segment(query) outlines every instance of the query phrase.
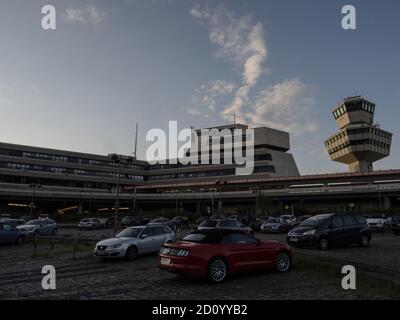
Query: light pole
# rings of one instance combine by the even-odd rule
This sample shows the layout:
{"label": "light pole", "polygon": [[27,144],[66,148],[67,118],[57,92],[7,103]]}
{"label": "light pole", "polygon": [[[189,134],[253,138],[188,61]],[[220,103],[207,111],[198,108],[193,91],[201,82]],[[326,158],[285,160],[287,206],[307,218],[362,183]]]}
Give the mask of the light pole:
{"label": "light pole", "polygon": [[32,188],[32,194],[30,207],[29,214],[29,218],[32,219],[33,209],[34,205],[35,195],[36,188],[41,188],[41,186],[40,184],[32,183],[34,184],[30,184],[29,187]]}
{"label": "light pole", "polygon": [[125,159],[127,163],[133,162],[133,157],[124,157],[120,155],[116,154],[111,154],[111,160],[115,163],[117,164],[117,184],[116,197],[114,215],[114,236],[116,235],[117,229],[117,222],[119,214],[119,207],[120,187],[120,179],[121,173],[120,175],[121,167],[121,163],[123,159]]}

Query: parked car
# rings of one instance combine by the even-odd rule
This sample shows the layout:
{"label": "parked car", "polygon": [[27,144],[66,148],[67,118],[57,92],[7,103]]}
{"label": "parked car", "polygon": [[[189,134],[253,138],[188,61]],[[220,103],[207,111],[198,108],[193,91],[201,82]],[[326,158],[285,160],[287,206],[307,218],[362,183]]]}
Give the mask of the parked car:
{"label": "parked car", "polygon": [[17,226],[25,224],[25,221],[21,219],[0,219],[0,222],[2,222],[12,225],[13,227],[17,227]]}
{"label": "parked car", "polygon": [[280,218],[286,220],[289,226],[291,227],[295,225],[296,221],[296,217],[293,215],[281,215]]}
{"label": "parked car", "polygon": [[344,245],[352,243],[359,244],[364,247],[368,247],[371,240],[371,233],[365,218],[358,215],[350,214],[320,214],[305,220],[298,226],[293,229],[288,233],[287,240],[288,244],[298,247],[309,246],[318,248],[321,250],[326,250],[337,245]]}
{"label": "parked car", "polygon": [[262,221],[258,219],[253,220],[255,221],[250,222],[249,226],[252,230],[256,231],[260,231],[261,226],[263,222],[264,221]]}
{"label": "parked car", "polygon": [[[108,226],[114,226],[115,222],[115,217],[113,216],[109,217],[106,220],[105,225]],[[117,217],[117,224],[121,223],[121,219],[122,221],[121,217]]]}
{"label": "parked car", "polygon": [[234,219],[240,222],[245,225],[249,225],[248,218],[246,216],[236,215],[231,215],[227,218],[232,219]]}
{"label": "parked car", "polygon": [[17,227],[18,230],[22,232],[27,236],[49,235],[56,235],[57,233],[57,225],[53,220],[49,219],[37,219],[35,220],[31,220],[24,224]]}
{"label": "parked car", "polygon": [[164,218],[156,218],[152,220],[147,224],[149,226],[154,225],[158,225],[167,226],[174,230],[178,227],[178,222],[176,221],[171,220]]}
{"label": "parked car", "polygon": [[41,219],[49,219],[49,215],[47,214],[40,214],[38,218]]}
{"label": "parked car", "polygon": [[246,226],[240,222],[236,220],[232,219],[211,219],[203,221],[198,227],[198,230],[213,229],[225,229],[238,230],[246,232],[252,234],[253,230],[249,227]]}
{"label": "parked car", "polygon": [[11,214],[1,214],[0,219],[10,219],[11,218]]}
{"label": "parked car", "polygon": [[84,218],[79,222],[78,227],[79,230],[86,229],[95,230],[104,228],[104,224],[97,218]]}
{"label": "parked car", "polygon": [[175,234],[169,227],[160,225],[158,226],[136,226],[127,228],[121,232],[114,238],[103,240],[97,243],[94,250],[94,254],[96,257],[107,258],[124,258],[130,261],[135,260],[140,255],[159,251],[164,243],[170,241],[175,241]]}
{"label": "parked car", "polygon": [[160,252],[159,257],[159,268],[166,271],[198,277],[207,277],[213,282],[219,283],[225,280],[230,274],[247,271],[245,272],[267,269],[275,269],[280,272],[285,272],[289,270],[291,266],[292,256],[290,248],[286,244],[275,241],[261,241],[243,231],[224,229],[198,230],[187,235],[183,240],[175,242],[165,243]]}
{"label": "parked car", "polygon": [[25,241],[25,237],[24,233],[19,230],[14,226],[6,222],[0,222],[0,244],[21,244]]}
{"label": "parked car", "polygon": [[290,226],[287,220],[280,218],[270,218],[270,219],[262,224],[260,228],[260,231],[266,233],[279,233],[286,232],[288,231]]}
{"label": "parked car", "polygon": [[177,216],[173,218],[172,221],[175,222],[176,225],[180,227],[185,227],[189,226],[189,221],[187,217],[181,216]]}
{"label": "parked car", "polygon": [[142,226],[148,224],[150,221],[150,219],[145,217],[139,216],[127,216],[122,219],[121,224],[124,226]]}
{"label": "parked car", "polygon": [[372,231],[384,231],[385,229],[385,219],[380,215],[374,215],[370,217],[369,217],[366,219],[367,223]]}
{"label": "parked car", "polygon": [[391,222],[391,228],[392,232],[396,235],[400,234],[400,215],[396,215],[392,217]]}
{"label": "parked car", "polygon": [[204,221],[210,219],[210,217],[206,216],[202,216],[200,217],[196,220],[197,225],[198,224],[199,225]]}

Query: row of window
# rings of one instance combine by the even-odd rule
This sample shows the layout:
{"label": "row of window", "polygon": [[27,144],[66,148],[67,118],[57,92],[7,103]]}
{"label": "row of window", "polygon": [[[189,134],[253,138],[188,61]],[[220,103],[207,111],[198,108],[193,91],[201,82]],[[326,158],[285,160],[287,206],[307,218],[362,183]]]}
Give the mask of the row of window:
{"label": "row of window", "polygon": [[360,140],[346,141],[346,142],[328,150],[329,155],[334,153],[350,146],[359,145],[371,145],[375,146],[389,150],[390,148],[390,144],[388,144],[374,140],[370,139],[362,139],[364,140]]}
{"label": "row of window", "polygon": [[[48,172],[60,174],[68,174],[82,176],[93,176],[97,177],[117,179],[119,174],[111,172],[104,172],[88,170],[76,169],[56,167],[46,166],[33,165],[29,164],[11,163],[1,162],[0,167],[5,168],[16,170],[33,171]],[[125,179],[138,181],[142,181],[144,180],[143,176],[121,173],[120,175],[120,179]]]}
{"label": "row of window", "polygon": [[[227,170],[206,171],[200,172],[177,173],[172,174],[168,174],[149,176],[147,180],[150,181],[158,181],[178,179],[188,179],[208,177],[216,176],[233,175],[235,174],[235,169],[229,169]],[[272,166],[261,166],[254,168],[253,173],[275,173],[275,168]]]}
{"label": "row of window", "polygon": [[375,108],[375,104],[369,102],[364,100],[360,100],[362,101],[349,102],[345,102],[347,103],[341,105],[337,108],[334,110],[333,114],[335,119],[339,118],[341,116],[347,112],[357,111],[362,110],[366,111],[370,113],[374,113]]}
{"label": "row of window", "polygon": [[[40,153],[26,152],[22,152],[22,157],[51,161],[69,162],[83,164],[101,166],[116,167],[119,165],[112,161],[103,161],[91,159],[78,158],[74,157],[69,157],[56,155]],[[129,163],[120,163],[121,168],[133,169],[140,170],[144,170],[146,167],[142,166]]]}
{"label": "row of window", "polygon": [[350,135],[361,134],[370,133],[368,134],[373,134],[374,136],[381,137],[385,139],[390,139],[392,135],[389,133],[373,128],[358,128],[356,129],[346,129],[346,131],[344,131],[336,135],[330,139],[326,141],[326,145],[334,144],[335,142],[347,137]]}

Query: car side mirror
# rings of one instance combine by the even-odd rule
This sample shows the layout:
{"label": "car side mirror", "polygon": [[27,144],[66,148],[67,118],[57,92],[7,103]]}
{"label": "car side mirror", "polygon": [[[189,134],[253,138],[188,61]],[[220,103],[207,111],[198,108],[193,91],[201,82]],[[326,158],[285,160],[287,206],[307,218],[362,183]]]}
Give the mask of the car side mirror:
{"label": "car side mirror", "polygon": [[144,239],[148,237],[148,235],[146,234],[142,234],[141,237],[141,239]]}

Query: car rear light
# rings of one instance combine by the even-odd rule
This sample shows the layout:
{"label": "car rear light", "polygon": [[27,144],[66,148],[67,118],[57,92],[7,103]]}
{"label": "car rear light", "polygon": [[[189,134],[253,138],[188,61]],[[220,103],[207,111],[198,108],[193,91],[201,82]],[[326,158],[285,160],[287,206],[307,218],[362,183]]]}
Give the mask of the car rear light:
{"label": "car rear light", "polygon": [[181,257],[185,257],[189,255],[189,251],[184,249],[179,249],[164,247],[162,247],[160,251],[160,253],[165,255]]}

